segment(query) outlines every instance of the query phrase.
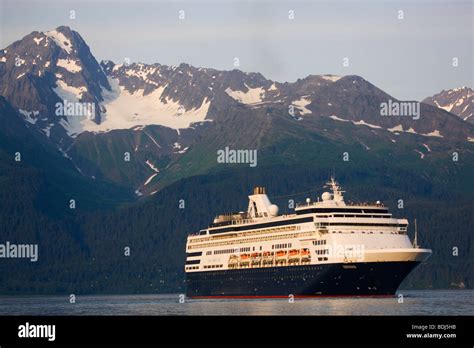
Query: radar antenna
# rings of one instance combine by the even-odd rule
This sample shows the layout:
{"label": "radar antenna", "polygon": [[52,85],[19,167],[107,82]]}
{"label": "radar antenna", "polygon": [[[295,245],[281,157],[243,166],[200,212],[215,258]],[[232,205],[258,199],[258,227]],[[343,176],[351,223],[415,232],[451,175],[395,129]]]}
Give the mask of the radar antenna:
{"label": "radar antenna", "polygon": [[330,187],[334,197],[340,197],[342,198],[344,192],[340,186],[339,186],[335,180],[334,176],[331,176],[330,181],[329,180],[326,184],[326,187]]}

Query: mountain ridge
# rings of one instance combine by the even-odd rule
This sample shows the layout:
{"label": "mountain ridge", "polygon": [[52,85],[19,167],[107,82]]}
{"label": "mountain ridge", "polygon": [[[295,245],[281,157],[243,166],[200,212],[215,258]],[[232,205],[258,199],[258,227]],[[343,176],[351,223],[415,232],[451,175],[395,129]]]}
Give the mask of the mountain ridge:
{"label": "mountain ridge", "polygon": [[[59,41],[34,34],[16,43],[17,53],[10,48],[0,51],[0,130],[1,233],[4,238],[39,244],[41,258],[37,264],[31,265],[10,260],[0,263],[0,294],[137,293],[182,291],[186,235],[207,225],[217,213],[240,210],[253,186],[266,186],[284,212],[292,212],[287,200],[303,201],[306,197],[294,192],[314,191],[334,172],[352,200],[380,199],[394,208],[397,215],[418,219],[421,244],[434,250],[433,257],[407,279],[406,286],[427,288],[472,287],[473,272],[471,247],[473,239],[468,227],[473,224],[474,157],[473,126],[452,113],[424,103],[420,104],[420,118],[401,116],[381,116],[380,103],[397,100],[359,76],[312,75],[292,83],[280,83],[268,80],[258,73],[250,75],[237,70],[226,72],[196,68],[186,64],[154,70],[160,64],[122,66],[106,61],[98,63],[92,55],[74,53],[81,41]],[[168,121],[184,122],[187,127],[167,127],[161,124],[134,124],[129,128],[105,130],[107,117],[115,116],[128,107],[124,120],[131,123],[146,119],[147,113],[156,109]],[[74,118],[55,114],[55,106],[67,91],[76,103],[95,103],[93,118],[74,123]],[[226,148],[257,151],[258,165],[217,162],[217,151]],[[85,125],[98,131],[70,132]],[[204,117],[202,106],[205,97],[210,103]],[[14,161],[15,152],[22,152],[21,164]],[[452,256],[453,245],[459,247],[459,257]],[[124,257],[125,246],[131,247],[131,257]],[[71,197],[78,203],[74,210],[69,207]],[[400,198],[404,203],[404,210],[398,207]],[[16,57],[24,61],[16,67]],[[180,208],[181,199],[185,201],[185,209]],[[58,31],[70,35],[64,27]]]}
{"label": "mountain ridge", "polygon": [[[296,129],[305,128],[329,139],[334,135],[317,128],[320,123],[334,130],[343,129],[358,135],[357,127],[363,127],[381,142],[389,141],[398,146],[395,139],[402,134],[414,137],[423,136],[428,142],[437,138],[444,139],[449,149],[454,143],[470,148],[469,142],[474,140],[474,127],[466,124],[456,116],[424,103],[420,104],[420,119],[404,116],[381,117],[380,107],[383,103],[400,102],[360,76],[310,75],[292,82],[278,82],[267,79],[260,73],[248,73],[235,69],[226,71],[195,67],[185,63],[174,66],[141,63],[117,64],[111,61],[97,62],[83,38],[68,27],[62,26],[48,32],[33,32],[0,51],[0,94],[5,96],[18,111],[25,121],[49,139],[85,176],[106,179],[115,184],[126,185],[139,196],[154,193],[173,180],[160,181],[162,177],[170,178],[176,174],[174,169],[168,174],[168,168],[182,168],[194,147],[208,148],[209,153],[205,157],[226,146],[261,149],[267,146],[262,136],[281,124]],[[57,116],[57,106],[60,102],[93,106],[89,114]],[[210,157],[206,166],[192,170],[195,166],[187,166],[186,173],[193,175],[216,165]],[[131,155],[131,161],[124,166],[123,160],[125,152]],[[347,142],[347,136],[341,136],[338,141]],[[365,145],[367,139],[358,142]],[[463,139],[468,143],[461,145]]]}

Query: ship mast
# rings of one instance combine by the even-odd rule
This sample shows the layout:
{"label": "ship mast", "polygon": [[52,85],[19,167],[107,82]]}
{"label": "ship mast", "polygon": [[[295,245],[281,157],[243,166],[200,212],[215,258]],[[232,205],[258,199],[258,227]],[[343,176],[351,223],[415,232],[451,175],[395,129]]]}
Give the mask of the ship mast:
{"label": "ship mast", "polygon": [[343,202],[343,193],[346,191],[343,191],[339,185],[337,183],[334,178],[334,176],[332,176],[330,180],[326,185],[330,187],[332,192],[333,192],[333,200],[339,202]]}
{"label": "ship mast", "polygon": [[419,246],[417,242],[417,221],[415,218],[414,222],[415,226],[415,233],[414,237],[413,246],[415,248],[419,248]]}

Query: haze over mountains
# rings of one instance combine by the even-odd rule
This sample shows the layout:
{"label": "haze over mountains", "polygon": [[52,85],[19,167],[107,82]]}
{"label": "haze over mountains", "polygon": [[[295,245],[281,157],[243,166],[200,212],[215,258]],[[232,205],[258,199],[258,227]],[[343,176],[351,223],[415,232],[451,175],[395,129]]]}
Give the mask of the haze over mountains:
{"label": "haze over mountains", "polygon": [[[272,81],[259,74],[194,67],[183,63],[177,66],[154,64],[117,64],[111,61],[97,62],[84,39],[68,27],[62,26],[47,32],[34,32],[0,50],[0,149],[2,221],[2,235],[13,240],[21,236],[53,246],[44,257],[44,267],[36,279],[47,279],[53,271],[46,265],[62,260],[70,269],[89,267],[90,276],[102,285],[93,289],[113,289],[113,282],[122,282],[122,273],[135,272],[137,263],[122,263],[123,245],[132,244],[144,251],[136,262],[147,269],[136,278],[136,290],[146,288],[158,269],[163,270],[163,288],[153,286],[153,291],[168,291],[181,282],[185,234],[204,226],[215,213],[222,213],[222,209],[240,210],[252,185],[265,185],[277,196],[305,191],[324,182],[335,169],[354,199],[381,199],[393,204],[401,198],[407,201],[407,208],[399,215],[420,216],[421,238],[432,248],[440,251],[432,259],[439,269],[428,268],[412,278],[434,287],[469,285],[473,267],[468,254],[456,268],[449,263],[452,245],[471,245],[472,240],[465,226],[472,226],[474,151],[474,126],[472,122],[472,90],[466,88],[443,92],[420,103],[419,116],[381,116],[381,105],[399,101],[360,76],[310,75],[293,83]],[[258,150],[258,167],[217,163],[217,151],[225,148]],[[87,292],[88,280],[68,279],[70,273],[62,274],[59,289],[75,285]],[[70,103],[87,105],[80,115],[66,113]],[[191,209],[177,210],[174,203],[184,197]],[[77,201],[77,213],[68,208],[71,197]],[[19,278],[15,285],[8,284],[9,291],[23,285]],[[113,274],[117,277],[106,280],[97,274]],[[56,285],[44,286],[43,291],[53,291]],[[21,153],[21,162],[14,161],[16,153]],[[120,264],[120,271],[115,271],[115,261]],[[349,161],[342,160],[345,153],[349,155]],[[98,264],[90,259],[108,261]],[[121,209],[107,211],[120,205]]]}

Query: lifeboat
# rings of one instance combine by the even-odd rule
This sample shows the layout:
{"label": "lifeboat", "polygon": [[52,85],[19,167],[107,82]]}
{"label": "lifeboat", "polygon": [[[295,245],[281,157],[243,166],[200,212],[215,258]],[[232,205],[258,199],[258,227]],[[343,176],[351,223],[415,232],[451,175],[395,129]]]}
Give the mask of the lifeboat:
{"label": "lifeboat", "polygon": [[277,266],[281,265],[285,265],[287,261],[286,262],[287,251],[286,251],[281,250],[276,252],[275,265]]}
{"label": "lifeboat", "polygon": [[266,266],[272,266],[273,264],[273,259],[274,253],[269,251],[265,251],[267,252],[263,252],[263,265]]}
{"label": "lifeboat", "polygon": [[238,256],[236,255],[230,255],[228,263],[228,267],[230,268],[234,268],[238,267]]}
{"label": "lifeboat", "polygon": [[252,266],[260,266],[261,258],[261,253],[254,253],[251,255],[252,261]]}
{"label": "lifeboat", "polygon": [[305,263],[310,262],[311,259],[310,250],[306,248],[304,249],[302,249],[300,253],[301,255],[301,261]]}
{"label": "lifeboat", "polygon": [[289,251],[289,255],[288,260],[289,264],[298,264],[300,260],[300,256],[299,255],[300,251],[297,249],[293,249]]}
{"label": "lifeboat", "polygon": [[289,256],[292,257],[290,256],[295,256],[299,255],[300,251],[296,249],[293,249],[289,251]]}
{"label": "lifeboat", "polygon": [[243,266],[248,267],[250,262],[250,255],[248,254],[241,254],[240,257],[240,266]]}
{"label": "lifeboat", "polygon": [[267,251],[263,253],[263,258],[266,259],[272,259],[273,257],[273,253],[268,251]]}

